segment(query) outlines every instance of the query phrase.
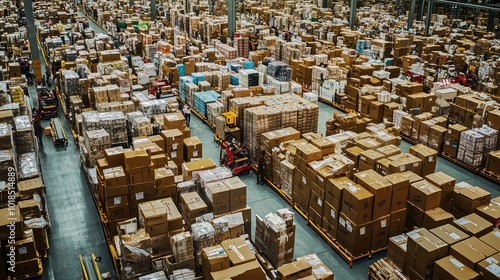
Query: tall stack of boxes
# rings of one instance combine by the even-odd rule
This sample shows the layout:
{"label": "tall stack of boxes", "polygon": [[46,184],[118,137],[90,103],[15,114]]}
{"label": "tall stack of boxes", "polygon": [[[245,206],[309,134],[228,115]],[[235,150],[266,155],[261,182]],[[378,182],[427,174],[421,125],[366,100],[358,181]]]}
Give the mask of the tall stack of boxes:
{"label": "tall stack of boxes", "polygon": [[154,165],[151,160],[151,153],[145,150],[136,150],[132,151],[124,152],[125,168],[129,185],[130,212],[132,217],[137,217],[138,211],[138,204],[147,201],[153,200],[155,197],[155,174]]}
{"label": "tall stack of boxes", "polygon": [[165,147],[164,150],[169,159],[172,161],[180,168],[182,164],[184,155],[184,146],[183,141],[184,137],[180,129],[175,128],[173,129],[163,130],[161,133],[165,143]]}
{"label": "tall stack of boxes", "polygon": [[280,209],[275,213],[271,213],[262,218],[257,215],[256,218],[256,222],[255,243],[257,248],[269,261],[274,267],[278,267],[291,261],[294,255],[295,239],[295,231],[296,227],[294,221],[294,213],[286,209]]}

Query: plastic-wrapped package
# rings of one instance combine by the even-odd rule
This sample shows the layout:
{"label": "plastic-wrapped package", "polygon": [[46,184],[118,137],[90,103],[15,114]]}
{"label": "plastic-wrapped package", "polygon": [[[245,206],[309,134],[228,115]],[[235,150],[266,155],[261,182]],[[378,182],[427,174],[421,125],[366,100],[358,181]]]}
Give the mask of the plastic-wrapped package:
{"label": "plastic-wrapped package", "polygon": [[[179,262],[193,258],[194,254],[193,241],[194,237],[190,233],[186,231],[186,232],[179,233],[171,237],[171,241],[172,253],[176,262]],[[193,234],[194,236],[194,231]]]}
{"label": "plastic-wrapped package", "polygon": [[224,217],[220,217],[220,218],[213,219],[212,222],[215,232],[215,241],[218,243],[230,238],[229,220]]}
{"label": "plastic-wrapped package", "polygon": [[264,218],[263,222],[273,230],[273,231],[278,232],[286,230],[286,224],[285,220],[281,217],[274,213],[268,213]]}
{"label": "plastic-wrapped package", "polygon": [[8,181],[9,175],[8,177],[9,172],[9,168],[14,168],[14,163],[12,149],[8,149],[6,150],[0,150],[0,181]]}
{"label": "plastic-wrapped package", "polygon": [[77,73],[71,70],[63,70],[62,73],[64,87],[64,91],[67,96],[75,95],[79,95],[79,86],[78,82],[80,77],[79,77]]}
{"label": "plastic-wrapped package", "polygon": [[207,247],[212,246],[215,244],[215,230],[211,223],[205,222],[198,222],[200,223],[195,223],[191,225],[191,229],[193,237],[194,245],[194,246],[197,251],[202,249],[203,248]]}
{"label": "plastic-wrapped package", "polygon": [[218,167],[213,169],[199,172],[198,175],[198,180],[201,188],[205,188],[207,183],[215,181],[233,177],[231,170],[226,167]]}
{"label": "plastic-wrapped package", "polygon": [[20,154],[18,156],[18,179],[21,180],[25,180],[35,178],[40,176],[40,171],[38,166],[38,162],[36,153],[32,152],[28,153]]}
{"label": "plastic-wrapped package", "polygon": [[19,116],[14,118],[16,133],[16,148],[18,153],[21,154],[33,151],[34,149],[34,140],[33,127],[28,116]]}
{"label": "plastic-wrapped package", "polygon": [[196,192],[197,186],[195,181],[185,181],[177,184],[177,191],[179,194],[192,192]]}
{"label": "plastic-wrapped package", "polygon": [[167,105],[167,101],[163,99],[159,99],[157,100],[152,100],[144,101],[140,102],[139,106],[139,110],[145,113],[146,115],[151,116],[157,114],[161,114],[166,113]]}

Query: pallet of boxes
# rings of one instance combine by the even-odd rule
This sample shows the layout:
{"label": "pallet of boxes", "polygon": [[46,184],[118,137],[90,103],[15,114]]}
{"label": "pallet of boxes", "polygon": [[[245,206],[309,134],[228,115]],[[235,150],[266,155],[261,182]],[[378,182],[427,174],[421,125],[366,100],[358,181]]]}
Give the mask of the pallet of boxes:
{"label": "pallet of boxes", "polygon": [[3,244],[4,250],[0,256],[0,279],[17,279],[40,276],[43,272],[42,261],[48,258],[49,245],[48,232],[50,228],[50,221],[45,196],[45,186],[40,168],[38,164],[38,145],[34,135],[30,117],[21,115],[14,117],[12,110],[4,110],[0,115],[0,214],[2,218],[0,224],[0,240]]}

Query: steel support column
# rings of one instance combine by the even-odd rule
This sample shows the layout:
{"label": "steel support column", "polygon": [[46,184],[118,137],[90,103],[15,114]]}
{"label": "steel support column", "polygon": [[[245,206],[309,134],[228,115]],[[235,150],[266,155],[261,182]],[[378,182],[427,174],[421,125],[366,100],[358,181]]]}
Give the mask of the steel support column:
{"label": "steel support column", "polygon": [[231,38],[232,38],[233,34],[236,30],[236,0],[228,0],[227,7],[228,5],[228,37]]}
{"label": "steel support column", "polygon": [[352,31],[356,23],[357,13],[357,0],[351,0],[350,6],[350,10],[349,25]]}
{"label": "steel support column", "polygon": [[191,11],[190,10],[189,0],[184,0],[185,13],[187,14]]}
{"label": "steel support column", "polygon": [[322,0],[322,8],[327,8],[328,6],[328,0]]}
{"label": "steel support column", "polygon": [[129,5],[132,6],[134,5],[134,0],[129,0]]}
{"label": "steel support column", "polygon": [[417,20],[421,21],[423,16],[424,10],[425,1],[423,0],[418,0],[417,11]]}
{"label": "steel support column", "polygon": [[495,31],[495,11],[489,11],[487,27],[487,30],[491,32]]}
{"label": "steel support column", "polygon": [[406,5],[405,1],[407,0],[401,0],[400,15],[404,15],[405,13],[405,3]]}
{"label": "steel support column", "polygon": [[413,27],[414,15],[415,10],[416,0],[411,0],[410,5],[410,10],[408,16],[408,29],[411,29]]}
{"label": "steel support column", "polygon": [[425,29],[425,35],[426,37],[429,36],[429,30],[431,22],[432,9],[433,7],[434,0],[429,0],[428,2],[428,6],[426,18]]}
{"label": "steel support column", "polygon": [[156,0],[150,0],[150,8],[151,20],[154,21],[156,20],[157,14],[156,4]]}
{"label": "steel support column", "polygon": [[34,22],[33,7],[33,2],[30,0],[24,0],[24,6],[25,12],[26,22],[28,37],[31,53],[31,58],[34,59],[38,59],[39,57],[39,49],[37,41],[36,34],[37,34]]}

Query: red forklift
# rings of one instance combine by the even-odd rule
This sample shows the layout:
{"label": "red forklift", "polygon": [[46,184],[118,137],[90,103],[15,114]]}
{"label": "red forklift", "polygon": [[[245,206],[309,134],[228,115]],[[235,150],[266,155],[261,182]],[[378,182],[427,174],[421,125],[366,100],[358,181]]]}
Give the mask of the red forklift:
{"label": "red forklift", "polygon": [[57,106],[57,99],[56,101],[57,96],[44,86],[39,86],[38,88],[37,86],[38,100],[38,110],[39,118],[42,119],[50,119],[56,117],[58,117]]}
{"label": "red forklift", "polygon": [[221,166],[227,167],[233,172],[233,176],[237,176],[241,174],[245,174],[249,173],[252,168],[249,159],[249,155],[247,147],[238,143],[235,139],[230,136],[228,136],[226,140],[220,144],[221,148],[220,155],[220,162]]}

